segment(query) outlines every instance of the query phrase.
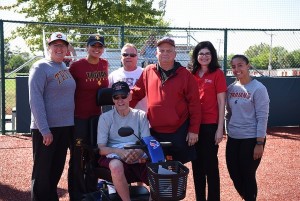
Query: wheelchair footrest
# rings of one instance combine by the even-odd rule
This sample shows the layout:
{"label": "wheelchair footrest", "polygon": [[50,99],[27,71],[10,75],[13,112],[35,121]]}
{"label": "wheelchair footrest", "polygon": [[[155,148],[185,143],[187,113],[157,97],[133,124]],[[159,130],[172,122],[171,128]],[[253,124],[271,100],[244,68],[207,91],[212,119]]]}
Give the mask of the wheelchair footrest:
{"label": "wheelchair footrest", "polygon": [[[131,201],[148,201],[149,199],[150,194],[147,188],[143,186],[129,186],[130,195]],[[106,193],[103,197],[102,196],[103,200],[116,201],[122,201],[117,193],[109,194]]]}
{"label": "wheelchair footrest", "polygon": [[149,196],[150,194],[148,190],[145,186],[130,186],[129,189],[131,198],[132,197],[137,196],[141,196],[145,195]]}

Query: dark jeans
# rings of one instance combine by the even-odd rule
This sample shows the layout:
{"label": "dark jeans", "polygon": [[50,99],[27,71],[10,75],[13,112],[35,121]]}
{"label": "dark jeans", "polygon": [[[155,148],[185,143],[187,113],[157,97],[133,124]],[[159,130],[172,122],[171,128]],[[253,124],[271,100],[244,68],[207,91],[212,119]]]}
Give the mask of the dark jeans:
{"label": "dark jeans", "polygon": [[38,129],[32,129],[31,132],[32,136],[33,154],[33,166],[32,177],[31,200],[34,201],[58,201],[57,188],[58,183],[60,179],[64,168],[68,146],[69,138],[73,129],[72,127],[59,127],[55,128],[50,128],[51,132],[53,136],[53,142],[48,146],[43,145],[43,137]]}
{"label": "dark jeans", "polygon": [[256,138],[244,139],[236,139],[228,137],[226,148],[226,159],[228,171],[236,189],[242,198],[248,201],[255,201],[257,196],[257,188],[256,175],[256,171],[260,163],[261,159],[253,160],[254,147],[256,146]]}
{"label": "dark jeans", "polygon": [[195,159],[196,155],[195,146],[188,146],[188,142],[186,141],[186,137],[188,132],[189,120],[187,120],[173,133],[159,133],[155,131],[152,129],[150,129],[151,135],[155,137],[159,142],[171,142],[173,146],[164,148],[164,154],[167,155],[172,156],[173,161],[179,161],[183,164]]}
{"label": "dark jeans", "polygon": [[192,161],[192,165],[194,182],[195,187],[196,199],[198,201],[206,201],[206,182],[207,180],[208,192],[207,201],[220,201],[220,182],[218,162],[218,151],[219,145],[215,145],[215,135],[217,128],[218,124],[201,124],[198,141],[195,145],[197,154],[197,159]]}
{"label": "dark jeans", "polygon": [[70,148],[70,157],[68,175],[68,186],[70,201],[81,201],[83,194],[93,192],[97,190],[97,183],[98,179],[90,173],[84,173],[85,162],[88,158],[88,153],[82,148],[81,144],[91,145],[91,143],[88,123],[88,119],[75,119],[75,127],[71,137]]}

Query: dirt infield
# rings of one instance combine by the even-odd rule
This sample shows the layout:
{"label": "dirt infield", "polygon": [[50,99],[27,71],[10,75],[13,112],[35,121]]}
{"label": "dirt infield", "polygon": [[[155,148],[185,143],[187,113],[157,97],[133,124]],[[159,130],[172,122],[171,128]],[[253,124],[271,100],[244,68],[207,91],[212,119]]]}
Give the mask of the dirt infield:
{"label": "dirt infield", "polygon": [[[300,127],[290,127],[288,128],[272,128],[268,129],[267,143],[262,161],[257,173],[258,186],[259,190],[257,200],[262,201],[300,201]],[[31,171],[32,169],[32,150],[31,137],[20,135],[10,135],[6,136],[0,136],[0,201],[26,201],[30,200]],[[234,188],[227,171],[225,159],[225,140],[220,144],[219,155],[219,162],[221,181],[221,201],[234,201],[241,200]],[[58,187],[58,192],[61,200],[68,200],[67,181],[67,176],[68,158],[64,171]],[[192,171],[189,175],[187,196],[185,200],[191,201],[195,200],[194,193],[194,189],[192,177]],[[190,162],[186,165],[191,169]]]}

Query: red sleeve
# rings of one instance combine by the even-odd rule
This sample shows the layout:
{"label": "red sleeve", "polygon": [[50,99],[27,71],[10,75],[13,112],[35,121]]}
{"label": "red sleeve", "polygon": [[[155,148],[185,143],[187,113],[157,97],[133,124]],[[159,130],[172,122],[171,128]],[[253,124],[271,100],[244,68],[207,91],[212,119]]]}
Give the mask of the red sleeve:
{"label": "red sleeve", "polygon": [[217,94],[220,93],[225,92],[227,91],[227,87],[225,75],[224,76],[223,70],[222,72],[219,68],[217,71],[215,83],[216,90]]}
{"label": "red sleeve", "polygon": [[146,75],[145,70],[144,70],[139,79],[136,81],[135,86],[131,89],[132,99],[130,102],[130,107],[135,108],[135,107],[139,101],[145,97],[145,85],[144,81],[146,80]]}

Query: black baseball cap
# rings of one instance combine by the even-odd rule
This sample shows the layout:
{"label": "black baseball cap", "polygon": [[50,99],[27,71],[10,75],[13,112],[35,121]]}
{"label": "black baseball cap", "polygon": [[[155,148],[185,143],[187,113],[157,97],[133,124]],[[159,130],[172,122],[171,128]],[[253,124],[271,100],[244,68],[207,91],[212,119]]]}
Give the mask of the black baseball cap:
{"label": "black baseball cap", "polygon": [[100,35],[90,35],[87,41],[87,45],[90,46],[88,45],[93,45],[97,43],[102,44],[100,45],[105,46],[104,39],[104,37]]}
{"label": "black baseball cap", "polygon": [[128,84],[127,83],[123,81],[121,81],[114,83],[112,86],[112,96],[119,95],[128,95],[130,93],[130,89]]}

